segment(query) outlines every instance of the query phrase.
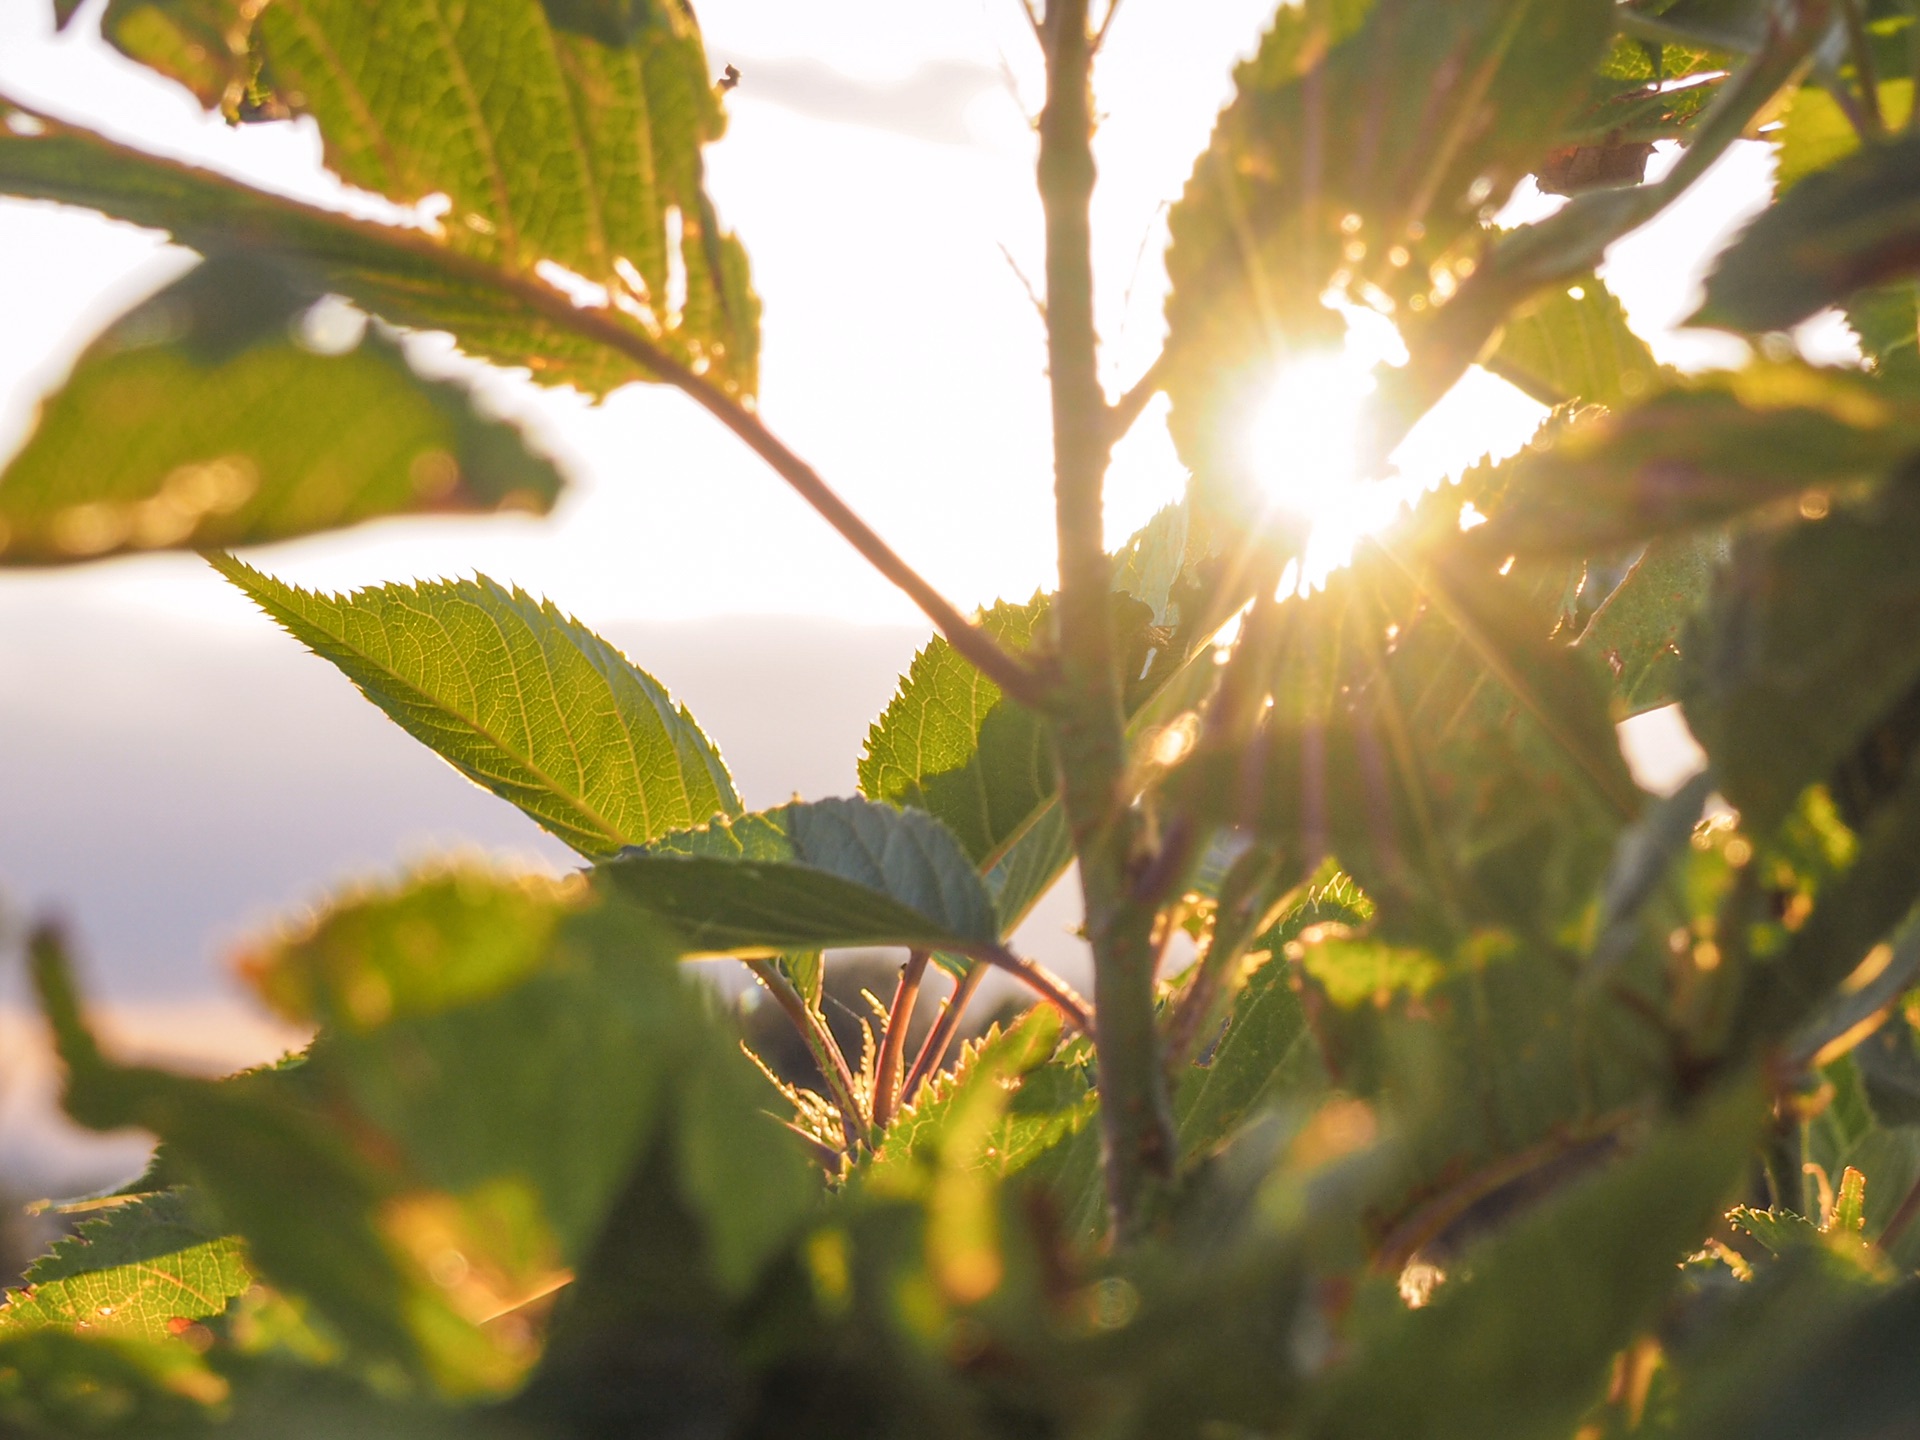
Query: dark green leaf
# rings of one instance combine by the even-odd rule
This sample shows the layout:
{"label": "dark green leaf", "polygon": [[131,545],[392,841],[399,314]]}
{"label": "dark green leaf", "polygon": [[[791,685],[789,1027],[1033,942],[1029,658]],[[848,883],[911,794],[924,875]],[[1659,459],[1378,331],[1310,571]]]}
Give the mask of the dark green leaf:
{"label": "dark green leaf", "polygon": [[1650,544],[1588,622],[1577,643],[1582,649],[1599,656],[1613,675],[1613,693],[1629,717],[1667,704],[1675,699],[1681,660],[1680,646],[1685,628],[1704,600],[1717,565],[1724,559],[1725,543],[1718,535],[1664,537]]}
{"label": "dark green leaf", "polygon": [[1234,1003],[1222,1037],[1204,1064],[1191,1067],[1178,1078],[1173,1106],[1184,1156],[1202,1156],[1227,1139],[1243,1120],[1264,1104],[1283,1097],[1310,1098],[1325,1085],[1325,1076],[1286,957],[1276,950],[1251,976]]}
{"label": "dark green leaf", "polygon": [[1309,1434],[1324,1437],[1501,1437],[1506,1440],[1567,1435],[1604,1389],[1609,1365],[1680,1280],[1677,1262],[1698,1246],[1720,1212],[1759,1133],[1763,1109],[1755,1089],[1740,1084],[1698,1107],[1693,1115],[1660,1129],[1641,1152],[1516,1223],[1506,1235],[1473,1251],[1466,1276],[1443,1283],[1430,1306],[1395,1313],[1326,1388]]}
{"label": "dark green leaf", "polygon": [[1236,71],[1236,91],[1170,220],[1168,323],[1173,364],[1167,380],[1175,439],[1204,492],[1229,504],[1252,491],[1241,440],[1280,359],[1339,342],[1341,321],[1320,299],[1330,286],[1363,297],[1375,288],[1397,306],[1443,298],[1456,282],[1457,244],[1475,238],[1481,208],[1497,204],[1540,159],[1581,99],[1611,37],[1614,5],[1605,0],[1465,0],[1439,6],[1415,0],[1379,0],[1369,5],[1326,3],[1282,7],[1256,56]]}
{"label": "dark green leaf", "polygon": [[1784,330],[1874,285],[1920,273],[1920,134],[1911,133],[1848,157],[1804,179],[1757,219],[1720,258],[1706,285],[1706,301],[1692,323],[1749,331]]}
{"label": "dark green leaf", "polygon": [[1558,437],[1550,450],[1530,452],[1518,462],[1504,512],[1484,531],[1487,550],[1577,554],[1617,549],[1672,532],[1705,527],[1800,495],[1882,476],[1920,450],[1920,413],[1899,393],[1857,372],[1793,364],[1763,365],[1694,378],[1628,411],[1581,420]]}
{"label": "dark green leaf", "polygon": [[893,945],[962,950],[992,944],[999,938],[996,917],[986,890],[953,834],[931,816],[858,799],[838,799],[792,805],[668,836],[603,864],[600,871],[643,907],[667,920],[699,951],[766,954],[798,949]]}
{"label": "dark green leaf", "polygon": [[87,1337],[51,1328],[0,1338],[0,1431],[23,1440],[68,1440],[72,1437],[111,1437],[115,1440],[201,1440],[208,1432],[222,1383],[187,1346],[117,1337]]}
{"label": "dark green leaf", "polygon": [[296,638],[341,668],[375,704],[474,781],[508,800],[579,851],[600,856],[741,809],[721,757],[684,708],[611,646],[552,606],[485,579],[378,587],[336,597],[291,587],[226,556],[212,563]]}
{"label": "dark green leaf", "polygon": [[1902,481],[1857,504],[1837,506],[1829,518],[1740,541],[1685,649],[1683,694],[1688,723],[1709,755],[1723,793],[1762,834],[1784,817],[1804,786],[1826,777],[1920,680],[1920,488]]}
{"label": "dark green leaf", "polygon": [[[549,507],[560,488],[559,473],[510,426],[479,415],[462,387],[416,375],[393,340],[376,329],[338,352],[302,339],[303,312],[316,319],[329,313],[288,277],[255,259],[211,259],[122,318],[81,357],[65,385],[42,406],[33,435],[0,477],[0,564],[61,564],[126,550],[237,545],[283,539],[390,514]],[[330,317],[353,325],[351,312]]]}
{"label": "dark green leaf", "polygon": [[[1798,89],[1772,138],[1777,158],[1775,178],[1777,190],[1783,194],[1814,173],[1830,167],[1861,149],[1859,132],[1829,91],[1811,84]],[[1908,79],[1891,79],[1879,86],[1879,100],[1884,120],[1895,130],[1905,124],[1912,107],[1913,83]]]}

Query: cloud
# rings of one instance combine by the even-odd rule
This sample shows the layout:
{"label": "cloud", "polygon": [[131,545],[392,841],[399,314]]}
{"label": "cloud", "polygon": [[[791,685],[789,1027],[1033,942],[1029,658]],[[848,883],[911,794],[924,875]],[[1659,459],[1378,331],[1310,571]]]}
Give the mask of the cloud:
{"label": "cloud", "polygon": [[739,58],[734,61],[742,76],[735,96],[751,101],[765,101],[811,118],[884,131],[934,143],[961,146],[977,143],[965,115],[974,100],[1001,87],[1003,81],[998,71],[973,61],[931,60],[896,82],[874,82],[860,79],[808,58]]}

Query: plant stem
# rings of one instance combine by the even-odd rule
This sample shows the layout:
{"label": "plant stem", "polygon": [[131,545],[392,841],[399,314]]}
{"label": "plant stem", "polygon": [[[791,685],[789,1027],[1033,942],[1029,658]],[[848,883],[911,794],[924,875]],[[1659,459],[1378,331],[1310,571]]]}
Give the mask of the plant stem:
{"label": "plant stem", "polygon": [[840,1047],[818,1012],[809,1006],[772,959],[750,959],[745,962],[801,1034],[838,1109],[849,1154],[856,1152],[862,1142],[864,1122],[853,1077]]}
{"label": "plant stem", "polygon": [[1841,7],[1860,94],[1862,110],[1868,130],[1867,140],[1885,138],[1886,132],[1885,118],[1880,99],[1878,75],[1861,0],[1841,0]]}
{"label": "plant stem", "polygon": [[1093,1029],[1094,1017],[1083,999],[1064,981],[1036,962],[1018,956],[1001,944],[969,947],[958,952],[972,959],[1002,970],[1020,980],[1042,998],[1060,1010],[1069,1025],[1083,1032]]}
{"label": "plant stem", "polygon": [[885,1131],[898,1105],[902,1064],[907,1035],[930,956],[925,950],[913,950],[902,969],[889,1010],[885,1035],[876,1067],[873,1102],[873,1127],[876,1132]]}
{"label": "plant stem", "polygon": [[975,963],[956,983],[954,990],[922,1045],[921,1049],[902,1086],[902,1104],[911,1105],[921,1087],[941,1068],[961,1022],[965,1010],[985,977],[987,966]]}
{"label": "plant stem", "polygon": [[1172,1177],[1175,1142],[1153,1008],[1152,907],[1132,900],[1130,874],[1142,836],[1124,789],[1126,758],[1121,688],[1113,635],[1110,562],[1104,546],[1103,485],[1114,435],[1113,420],[1098,379],[1092,279],[1090,205],[1096,175],[1092,151],[1091,41],[1087,0],[1051,0],[1044,21],[1049,94],[1041,117],[1038,180],[1045,215],[1048,330],[1060,584],[1055,606],[1061,687],[1051,710],[1062,774],[1061,799],[1079,863],[1095,972],[1095,1031],[1108,1201],[1115,1233],[1123,1242],[1136,1237],[1151,1220]]}

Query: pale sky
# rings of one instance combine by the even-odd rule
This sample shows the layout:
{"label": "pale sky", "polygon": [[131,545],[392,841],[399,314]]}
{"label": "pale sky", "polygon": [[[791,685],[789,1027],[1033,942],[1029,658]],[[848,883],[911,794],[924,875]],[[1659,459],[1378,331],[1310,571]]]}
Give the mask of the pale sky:
{"label": "pale sky", "polygon": [[[903,555],[963,607],[1051,585],[1053,561],[1042,329],[1012,262],[1036,278],[1042,266],[1029,114],[1039,106],[1038,61],[1015,0],[700,0],[712,63],[741,68],[728,137],[707,152],[718,209],[746,243],[764,305],[763,413]],[[205,1008],[223,991],[221,954],[236,935],[350,875],[389,873],[406,858],[464,841],[556,864],[563,852],[508,807],[458,780],[190,556],[145,556],[53,573],[0,571],[0,909],[64,908],[88,945],[91,986],[158,1033],[225,1035],[232,1060],[263,1044]],[[491,404],[526,423],[568,470],[572,487],[551,519],[403,520],[261,550],[248,558],[279,576],[326,588],[481,571],[547,596],[612,637],[692,704],[758,803],[849,791],[860,740],[926,625],[767,470],[691,403],[664,389],[633,386],[598,406],[497,373],[481,380]],[[1118,391],[1150,363],[1161,338],[1163,220],[1274,0],[1128,0],[1101,62],[1096,269],[1109,384]],[[322,203],[340,202],[306,123],[230,129],[92,37],[100,0],[55,39],[46,0],[0,0],[0,91],[123,139]],[[0,201],[0,456],[22,439],[37,399],[100,328],[187,263],[153,236],[70,209]],[[1768,158],[1742,145],[1677,208],[1611,254],[1608,277],[1662,360],[1691,367],[1737,360],[1741,346],[1725,337],[1676,333],[1707,258],[1765,195]],[[1478,374],[1455,397],[1422,464],[1435,472],[1518,447],[1541,412],[1503,382]],[[1184,478],[1156,409],[1121,449],[1111,481],[1109,535],[1116,543],[1181,490]],[[0,1033],[0,1165],[46,1141],[46,1076],[9,1088]],[[1064,967],[1071,916],[1056,906],[1021,936],[1027,948]],[[1843,356],[1846,338],[1830,324],[1808,332],[1811,352]],[[786,629],[760,631],[748,616],[783,616]],[[1541,213],[1535,193],[1516,201],[1515,218]],[[463,367],[430,337],[419,353]]]}

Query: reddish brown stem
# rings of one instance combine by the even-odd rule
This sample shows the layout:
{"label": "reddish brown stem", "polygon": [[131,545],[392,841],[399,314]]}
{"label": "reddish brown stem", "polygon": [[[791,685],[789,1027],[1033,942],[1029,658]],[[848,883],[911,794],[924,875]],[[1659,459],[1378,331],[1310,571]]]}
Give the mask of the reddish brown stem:
{"label": "reddish brown stem", "polygon": [[902,1105],[912,1105],[921,1087],[944,1065],[947,1053],[958,1031],[964,1012],[986,975],[988,966],[976,964],[957,982],[954,990],[929,1033],[902,1087]]}
{"label": "reddish brown stem", "polygon": [[863,1119],[857,1097],[857,1088],[842,1051],[821,1016],[807,1004],[772,959],[753,959],[745,962],[802,1036],[821,1073],[840,1117],[843,1134],[850,1154],[857,1151],[862,1142]]}
{"label": "reddish brown stem", "polygon": [[887,1017],[886,1030],[876,1068],[873,1104],[873,1127],[877,1132],[884,1131],[890,1123],[899,1101],[901,1072],[908,1031],[929,960],[928,952],[915,949],[902,969]]}

